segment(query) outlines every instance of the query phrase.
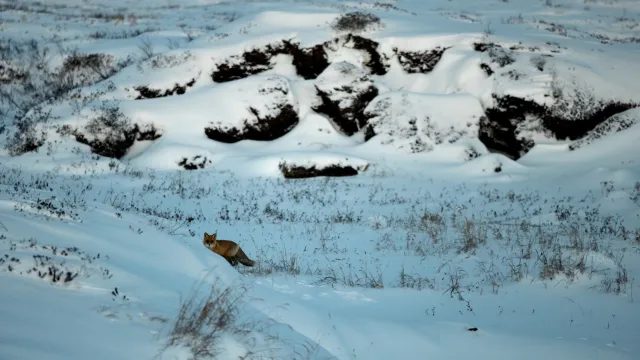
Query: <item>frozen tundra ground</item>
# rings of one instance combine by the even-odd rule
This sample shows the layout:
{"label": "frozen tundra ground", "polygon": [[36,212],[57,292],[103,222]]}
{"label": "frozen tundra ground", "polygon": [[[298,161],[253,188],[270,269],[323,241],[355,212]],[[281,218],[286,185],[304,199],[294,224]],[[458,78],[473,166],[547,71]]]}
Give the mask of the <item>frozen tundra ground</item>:
{"label": "frozen tundra ground", "polygon": [[[0,0],[0,359],[408,359],[640,359],[640,108],[640,3],[632,0],[250,1]],[[235,268],[202,245],[203,232],[217,232],[219,238],[237,241],[257,266]]]}

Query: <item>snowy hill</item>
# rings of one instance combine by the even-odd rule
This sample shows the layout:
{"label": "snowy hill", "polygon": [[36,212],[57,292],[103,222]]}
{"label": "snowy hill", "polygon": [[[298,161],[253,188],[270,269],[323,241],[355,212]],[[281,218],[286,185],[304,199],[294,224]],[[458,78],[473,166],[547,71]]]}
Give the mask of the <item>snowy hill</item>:
{"label": "snowy hill", "polygon": [[[640,312],[636,298],[640,265],[640,84],[634,76],[640,69],[640,4],[631,0],[273,1],[95,1],[55,0],[45,2],[0,0],[0,284],[0,359],[126,359],[130,358],[301,359],[490,359],[537,358],[636,359]],[[201,244],[205,231],[237,242],[257,266],[236,268]]]}

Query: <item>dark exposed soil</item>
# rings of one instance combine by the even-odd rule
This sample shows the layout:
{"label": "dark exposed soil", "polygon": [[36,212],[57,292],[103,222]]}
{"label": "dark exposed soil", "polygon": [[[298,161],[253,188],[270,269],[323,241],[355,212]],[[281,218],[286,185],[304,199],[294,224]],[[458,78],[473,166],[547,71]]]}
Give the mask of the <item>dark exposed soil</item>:
{"label": "dark exposed soil", "polygon": [[480,67],[487,75],[487,76],[491,76],[494,72],[489,65],[485,64],[486,63],[482,63],[481,62]]}
{"label": "dark exposed soil", "polygon": [[307,80],[313,80],[329,66],[327,49],[341,45],[368,53],[368,59],[365,65],[369,68],[371,73],[377,75],[385,75],[388,67],[383,63],[383,58],[377,49],[379,44],[375,41],[356,35],[348,34],[343,37],[307,48],[302,47],[298,44],[284,40],[282,42],[251,50],[219,64],[216,70],[211,74],[213,81],[219,83],[242,79],[272,69],[271,59],[278,55],[290,55],[297,74]]}
{"label": "dark exposed soil", "polygon": [[138,86],[133,88],[140,93],[134,100],[147,99],[158,98],[170,96],[175,95],[181,95],[185,93],[187,88],[192,87],[197,80],[193,79],[184,85],[180,85],[176,83],[173,88],[167,89],[163,91],[157,89],[153,89],[146,86]]}
{"label": "dark exposed soil", "polygon": [[566,120],[561,118],[550,116],[544,118],[543,122],[545,127],[555,135],[556,139],[563,140],[567,139],[572,140],[576,140],[583,137],[597,126],[612,116],[636,107],[640,106],[640,104],[632,104],[617,102],[611,102],[603,105],[598,111],[586,115],[582,119],[574,120]]}
{"label": "dark exposed soil", "polygon": [[431,72],[440,60],[443,54],[448,48],[437,47],[437,48],[420,52],[411,52],[399,51],[397,48],[393,50],[396,54],[400,63],[405,71],[409,73],[426,73]]}
{"label": "dark exposed soil", "polygon": [[530,139],[519,138],[517,126],[526,120],[526,116],[541,120],[543,131],[547,131],[559,140],[576,140],[583,137],[597,126],[615,114],[631,109],[640,105],[615,102],[603,103],[599,109],[585,114],[580,118],[568,119],[555,115],[551,109],[532,101],[511,96],[498,97],[494,95],[498,106],[485,110],[487,117],[480,121],[479,138],[490,151],[503,153],[515,160],[519,158],[531,149],[535,143]]}
{"label": "dark exposed soil", "polygon": [[284,176],[285,178],[292,179],[308,178],[321,176],[334,177],[353,176],[358,175],[358,171],[351,166],[333,165],[319,169],[314,166],[308,167],[293,165],[283,162],[279,164],[279,168]]}
{"label": "dark exposed soil", "polygon": [[254,49],[244,53],[236,59],[236,61],[219,64],[217,69],[211,74],[213,81],[220,83],[244,78],[272,69],[271,58],[278,55],[289,55],[293,58],[292,62],[296,69],[298,75],[308,80],[316,78],[329,65],[327,55],[324,48],[324,44],[316,45],[310,48],[300,48],[299,45],[288,41],[284,41],[275,45],[268,45],[260,49]]}
{"label": "dark exposed soil", "polygon": [[[363,114],[366,107],[378,94],[377,88],[371,86],[364,92],[356,95],[351,107],[344,108],[340,108],[339,103],[331,99],[326,92],[322,91],[316,87],[318,94],[322,101],[321,105],[314,107],[314,111],[324,114],[331,118],[344,134],[351,136],[367,125],[367,117]],[[353,88],[342,88],[346,92],[353,92]]]}
{"label": "dark exposed soil", "polygon": [[206,136],[213,140],[226,143],[234,143],[243,140],[247,140],[268,141],[276,139],[286,134],[298,123],[299,119],[297,114],[292,105],[288,104],[283,104],[277,116],[267,116],[261,117],[257,110],[249,108],[258,121],[255,123],[244,120],[245,126],[241,129],[234,128],[225,130],[214,127],[206,127],[204,131]]}
{"label": "dark exposed soil", "polygon": [[147,131],[141,131],[139,126],[136,123],[131,130],[122,130],[119,136],[110,136],[104,139],[87,139],[85,135],[75,130],[73,134],[76,140],[81,143],[90,146],[93,153],[106,157],[120,159],[125,156],[129,148],[133,145],[135,141],[152,140],[156,140],[162,136],[160,132],[154,127],[151,125]]}
{"label": "dark exposed soil", "polygon": [[[352,44],[353,49],[364,51],[369,55],[369,59],[364,65],[368,67],[373,75],[385,75],[387,72],[387,66],[383,62],[381,54],[378,51],[378,47],[379,43],[375,41],[356,35],[348,34],[344,39],[347,44]],[[333,41],[337,42],[340,39],[336,39]]]}

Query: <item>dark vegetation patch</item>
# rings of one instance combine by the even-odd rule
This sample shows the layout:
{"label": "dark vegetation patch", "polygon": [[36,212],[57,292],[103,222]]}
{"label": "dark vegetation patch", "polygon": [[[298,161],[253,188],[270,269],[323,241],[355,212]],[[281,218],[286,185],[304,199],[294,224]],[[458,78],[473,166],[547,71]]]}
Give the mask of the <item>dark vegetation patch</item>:
{"label": "dark vegetation patch", "polygon": [[18,156],[30,152],[37,151],[46,142],[46,132],[45,128],[47,124],[51,119],[51,110],[46,111],[40,106],[34,108],[24,116],[14,119],[14,125],[16,128],[13,133],[7,133],[7,141],[5,146],[11,156]]}
{"label": "dark vegetation patch", "polygon": [[331,26],[334,31],[358,32],[378,28],[382,26],[382,22],[380,18],[374,14],[366,12],[355,11],[347,13],[341,15],[335,19]]}
{"label": "dark vegetation patch", "polygon": [[157,89],[153,89],[146,86],[138,86],[134,88],[140,94],[134,99],[138,100],[143,99],[159,98],[175,95],[183,95],[186,91],[187,87],[191,87],[196,83],[195,77],[184,85],[174,84],[174,87],[163,91]]}
{"label": "dark vegetation patch", "polygon": [[7,62],[0,58],[0,84],[8,84],[14,82],[20,82],[26,79],[28,73],[11,64]]}
{"label": "dark vegetation patch", "polygon": [[396,48],[395,47],[394,52],[397,56],[400,63],[405,71],[409,73],[426,73],[431,72],[440,60],[443,54],[449,48],[437,47],[435,49],[418,52],[401,51]]}
{"label": "dark vegetation patch", "polygon": [[76,247],[59,247],[51,245],[40,244],[33,238],[11,241],[0,236],[0,240],[8,244],[8,252],[13,254],[0,254],[0,271],[6,271],[18,275],[41,279],[57,285],[67,285],[72,282],[82,273],[85,278],[89,274],[101,274],[104,279],[109,279],[113,276],[109,269],[94,264],[101,261],[101,254],[89,254]]}
{"label": "dark vegetation patch", "polygon": [[279,168],[285,178],[292,179],[308,178],[324,176],[329,177],[336,177],[353,176],[358,175],[358,170],[348,165],[339,165],[335,164],[321,168],[317,168],[315,165],[309,166],[302,166],[290,164],[281,161]]}
{"label": "dark vegetation patch", "polygon": [[211,160],[210,160],[205,156],[197,155],[189,159],[185,157],[177,164],[182,167],[186,170],[191,170],[204,169],[207,165],[211,164]]}
{"label": "dark vegetation patch", "polygon": [[14,132],[8,135],[6,147],[11,157],[38,150],[46,140],[45,124],[51,119],[50,112],[46,108],[50,105],[63,100],[73,100],[72,105],[76,113],[91,100],[86,97],[74,95],[73,90],[105,80],[120,69],[129,65],[133,61],[129,58],[118,61],[111,55],[94,53],[87,54],[81,53],[76,50],[63,48],[59,49],[65,57],[61,66],[54,67],[49,63],[51,58],[51,46],[35,40],[19,41],[3,37],[0,41],[0,119],[0,132],[7,124],[14,123]]}
{"label": "dark vegetation patch", "polygon": [[533,140],[520,137],[521,127],[526,122],[539,122],[539,131],[547,132],[558,140],[576,140],[582,138],[604,121],[616,114],[638,106],[638,104],[628,103],[599,101],[595,104],[589,100],[588,107],[581,102],[592,98],[588,96],[576,98],[570,110],[566,101],[562,101],[550,108],[532,101],[507,95],[502,97],[494,96],[497,106],[485,110],[487,117],[480,121],[479,138],[490,151],[503,153],[515,160],[521,157],[534,146]]}
{"label": "dark vegetation patch", "polygon": [[111,55],[99,53],[90,53],[86,54],[75,52],[64,58],[60,72],[60,76],[68,81],[76,81],[78,86],[89,84],[106,79],[113,75],[117,71],[115,58]]}
{"label": "dark vegetation patch", "polygon": [[473,46],[474,50],[478,52],[487,52],[491,60],[499,65],[499,67],[504,67],[514,63],[515,59],[511,50],[505,50],[501,45],[493,43],[474,43]]}
{"label": "dark vegetation patch", "polygon": [[68,217],[79,222],[80,219],[78,213],[72,210],[71,207],[66,206],[64,200],[56,200],[55,195],[54,197],[42,199],[38,198],[35,202],[27,203],[18,203],[14,206],[14,210],[18,212],[25,212],[39,214],[51,218],[57,218],[62,220]]}
{"label": "dark vegetation patch", "polygon": [[127,151],[136,141],[155,140],[162,136],[162,132],[153,125],[148,125],[142,126],[132,123],[130,118],[123,114],[118,106],[103,104],[100,108],[95,110],[96,116],[92,118],[82,130],[76,129],[72,129],[68,126],[61,127],[58,132],[63,135],[72,135],[80,143],[90,146],[93,153],[106,157],[120,159],[126,155]]}
{"label": "dark vegetation patch", "polygon": [[286,134],[298,123],[299,119],[295,110],[291,104],[282,104],[276,116],[261,116],[259,112],[254,108],[250,108],[251,113],[256,117],[250,121],[245,120],[243,128],[239,129],[235,128],[227,129],[221,129],[217,127],[205,127],[205,135],[209,138],[216,141],[227,143],[234,143],[243,140],[247,140],[268,141],[276,139]]}

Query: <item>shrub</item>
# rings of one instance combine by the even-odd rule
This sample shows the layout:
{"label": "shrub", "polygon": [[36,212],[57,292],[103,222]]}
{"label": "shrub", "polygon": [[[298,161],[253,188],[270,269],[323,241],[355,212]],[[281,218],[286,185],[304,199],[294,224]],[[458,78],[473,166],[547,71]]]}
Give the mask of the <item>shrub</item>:
{"label": "shrub", "polygon": [[11,156],[18,156],[28,152],[36,151],[46,142],[46,134],[43,128],[38,128],[37,124],[46,124],[50,118],[51,111],[44,111],[41,107],[37,107],[25,116],[14,120],[14,124],[16,128],[14,132],[7,134],[7,142],[5,146]]}
{"label": "shrub", "polygon": [[370,13],[357,11],[344,14],[338,17],[331,26],[334,31],[344,31],[353,32],[364,31],[372,28],[373,27],[377,27],[382,25],[381,20],[378,16]]}
{"label": "shrub", "polygon": [[189,349],[193,359],[205,358],[209,357],[214,358],[221,352],[220,345],[223,334],[246,333],[250,328],[238,322],[240,313],[239,303],[242,296],[246,293],[247,289],[243,287],[230,287],[223,285],[217,277],[212,284],[206,283],[202,280],[194,287],[186,299],[181,299],[179,311],[172,324],[168,338],[161,352],[165,351],[170,347],[181,345]]}

